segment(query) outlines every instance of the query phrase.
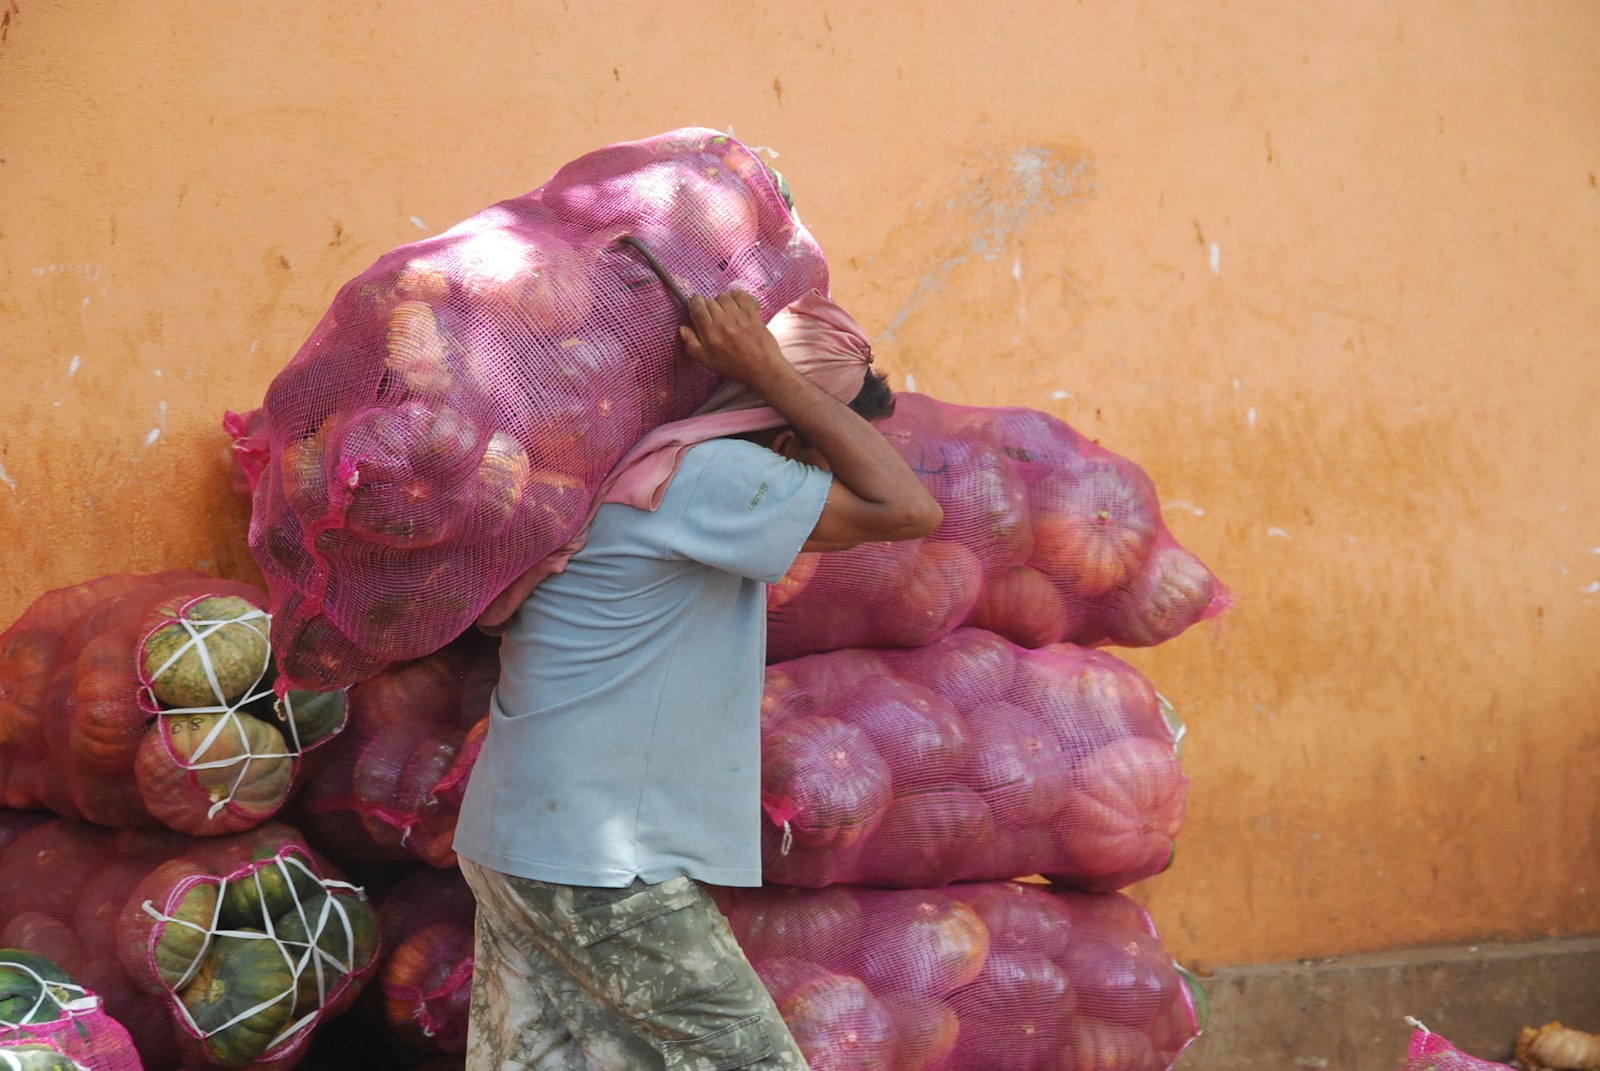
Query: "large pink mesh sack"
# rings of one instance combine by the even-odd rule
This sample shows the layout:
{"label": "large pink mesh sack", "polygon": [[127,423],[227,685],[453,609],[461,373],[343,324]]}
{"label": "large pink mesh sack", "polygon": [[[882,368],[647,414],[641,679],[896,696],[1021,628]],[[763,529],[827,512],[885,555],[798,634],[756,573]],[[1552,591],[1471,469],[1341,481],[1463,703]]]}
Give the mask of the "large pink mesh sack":
{"label": "large pink mesh sack", "polygon": [[0,637],[0,803],[15,809],[45,808],[62,815],[112,826],[134,827],[159,823],[192,835],[215,835],[250,828],[278,812],[288,798],[300,754],[335,734],[344,723],[343,694],[290,691],[280,699],[273,690],[268,616],[261,591],[249,585],[178,569],[152,575],[115,574],[43,594]]}
{"label": "large pink mesh sack", "polygon": [[487,731],[489,698],[499,676],[498,642],[470,632],[430,656],[390,666],[349,690],[350,724],[327,746],[305,756],[302,783],[287,817],[314,845],[340,861],[420,860],[436,867],[454,867],[456,859],[452,846],[460,806],[468,778]]}
{"label": "large pink mesh sack", "polygon": [[934,644],[911,651],[835,651],[768,667],[762,714],[763,875],[768,882],[815,887],[837,882],[905,888],[1046,873],[1059,884],[1098,891],[1113,891],[1166,869],[1186,813],[1187,781],[1176,754],[1182,726],[1142,674],[1104,651],[1062,644],[1031,651],[981,629],[961,629]]}
{"label": "large pink mesh sack", "polygon": [[230,836],[196,839],[162,829],[115,831],[57,818],[22,833],[0,856],[0,944],[44,954],[101,997],[108,1012],[127,1028],[148,1067],[244,1067],[260,1071],[280,1071],[298,1063],[317,1024],[346,1010],[374,970],[379,949],[376,917],[360,889],[350,884],[291,829],[276,822]]}
{"label": "large pink mesh sack", "polygon": [[440,235],[391,250],[340,290],[322,321],[265,394],[267,456],[254,496],[249,541],[272,596],[274,645],[286,682],[321,690],[356,683],[388,663],[428,655],[464,630],[511,581],[568,541],[585,521],[596,484],[646,430],[693,414],[721,381],[685,356],[678,335],[684,311],[632,240],[645,248],[680,292],[710,295],[738,287],[757,296],[766,319],[812,289],[828,289],[822,251],[789,210],[771,171],[741,143],[707,129],[686,129],[598,150],[568,164],[534,192],[495,204]]}
{"label": "large pink mesh sack", "polygon": [[1229,601],[1224,587],[1199,559],[1177,543],[1164,524],[1154,486],[1139,466],[1081,436],[1058,418],[1031,409],[962,407],[914,393],[899,394],[895,414],[877,425],[944,508],[941,526],[923,540],[865,544],[847,551],[800,555],[783,581],[768,588],[768,661],[842,648],[915,647],[937,640],[963,623],[991,629],[1029,648],[1063,640],[1083,645],[1151,646],[1173,638],[1197,622],[1221,613]]}
{"label": "large pink mesh sack", "polygon": [[[142,1071],[142,1063],[128,1031],[105,1011],[101,999],[48,957],[22,948],[0,948],[0,1071],[13,1067],[44,1071],[53,1067],[89,1071]],[[50,1061],[51,1052],[71,1062]]]}
{"label": "large pink mesh sack", "polygon": [[465,1053],[474,958],[475,898],[458,869],[426,869],[407,875],[383,896],[377,909],[386,945],[379,971],[385,1028],[410,1054]]}
{"label": "large pink mesh sack", "polygon": [[838,886],[823,890],[721,889],[715,893],[742,947],[767,986],[812,1067],[858,1071],[1158,1071],[1169,1066],[1200,1031],[1203,997],[1171,960],[1145,911],[1127,897],[1066,892],[1012,881],[918,890],[872,890]]}

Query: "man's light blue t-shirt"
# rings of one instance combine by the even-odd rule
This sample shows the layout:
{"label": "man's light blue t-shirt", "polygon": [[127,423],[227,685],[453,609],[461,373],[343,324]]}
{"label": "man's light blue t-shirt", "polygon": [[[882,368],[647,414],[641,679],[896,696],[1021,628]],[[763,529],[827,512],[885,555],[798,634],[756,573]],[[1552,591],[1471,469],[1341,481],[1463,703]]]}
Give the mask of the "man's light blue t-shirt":
{"label": "man's light blue t-shirt", "polygon": [[813,529],[827,498],[831,476],[744,440],[718,439],[690,448],[655,512],[609,503],[598,509],[585,544],[563,572],[546,579],[523,606],[501,641],[502,669],[485,742],[463,799],[454,846],[465,859],[503,873],[563,884],[622,887],[638,877],[653,884],[681,874],[716,885],[753,886],[761,884],[759,712],[765,665],[765,585],[781,578]]}

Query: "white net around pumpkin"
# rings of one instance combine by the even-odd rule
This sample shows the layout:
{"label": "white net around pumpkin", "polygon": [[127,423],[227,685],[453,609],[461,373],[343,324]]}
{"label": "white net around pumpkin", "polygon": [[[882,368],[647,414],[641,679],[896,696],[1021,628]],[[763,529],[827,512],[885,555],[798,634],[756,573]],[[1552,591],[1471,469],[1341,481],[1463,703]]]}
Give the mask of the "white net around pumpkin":
{"label": "white net around pumpkin", "polygon": [[[73,979],[60,965],[38,953],[18,948],[0,948],[0,1068],[40,1069],[77,1067],[89,1071],[140,1071],[140,1060],[128,1032],[105,1011],[100,998]],[[49,1053],[60,1055],[52,1062]]]}
{"label": "white net around pumpkin", "polygon": [[197,836],[244,830],[276,814],[288,797],[301,753],[334,735],[344,724],[342,693],[275,693],[265,596],[249,585],[182,570],[148,575],[116,574],[43,594],[0,638],[0,792],[7,807],[44,809],[114,827],[160,824]]}
{"label": "white net around pumpkin", "polygon": [[0,941],[41,951],[103,997],[107,1010],[126,1026],[150,1066],[245,1066],[295,1057],[319,1023],[349,1007],[375,967],[378,942],[376,917],[361,891],[316,855],[292,829],[273,822],[243,833],[198,840],[160,829],[112,831],[56,818],[21,833],[0,856]]}

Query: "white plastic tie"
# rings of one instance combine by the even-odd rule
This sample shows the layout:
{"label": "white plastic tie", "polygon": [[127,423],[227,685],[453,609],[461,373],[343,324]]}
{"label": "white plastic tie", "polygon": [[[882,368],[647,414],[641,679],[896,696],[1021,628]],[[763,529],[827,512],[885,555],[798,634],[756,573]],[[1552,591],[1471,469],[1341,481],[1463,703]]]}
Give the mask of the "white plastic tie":
{"label": "white plastic tie", "polygon": [[[23,1016],[21,1021],[15,1023],[0,1019],[0,1027],[7,1029],[18,1029],[27,1025],[39,1025],[44,1022],[54,1022],[82,1012],[92,1011],[99,1007],[101,1001],[80,985],[46,978],[27,964],[10,960],[0,960],[0,966],[11,967],[25,974],[38,983],[40,990],[32,1006]],[[37,1018],[47,1005],[52,1005],[60,1013],[48,1019]],[[55,997],[52,989],[79,994],[64,1002]]]}
{"label": "white plastic tie", "polygon": [[793,844],[793,834],[790,821],[786,820],[783,823],[783,832],[780,847],[780,855],[787,856],[791,851]]}

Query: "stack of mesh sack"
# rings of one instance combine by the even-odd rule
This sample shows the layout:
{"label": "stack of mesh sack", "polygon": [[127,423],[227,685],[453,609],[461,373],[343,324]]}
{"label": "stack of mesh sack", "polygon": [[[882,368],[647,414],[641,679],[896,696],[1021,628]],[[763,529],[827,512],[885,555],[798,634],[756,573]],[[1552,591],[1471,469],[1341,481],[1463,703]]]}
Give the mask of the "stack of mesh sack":
{"label": "stack of mesh sack", "polygon": [[1120,890],[1167,868],[1185,815],[1188,783],[1177,757],[1184,726],[1146,677],[1100,646],[1154,646],[1225,610],[1229,597],[1215,575],[1166,530],[1151,481],[1139,467],[1037,410],[958,406],[904,393],[881,429],[944,508],[943,523],[924,539],[801,557],[769,594],[769,662],[762,718],[765,889],[723,897],[730,921],[814,1066],[874,1067],[887,1071],[1164,1069],[1201,1029],[1204,996],[1167,953],[1148,915]]}
{"label": "stack of mesh sack", "polygon": [[[1184,729],[1172,708],[1140,672],[1091,642],[1165,640],[1227,605],[1222,585],[1164,529],[1147,477],[1043,413],[954,407],[909,394],[884,429],[946,507],[945,525],[926,540],[800,558],[786,580],[768,590],[773,651],[762,708],[765,888],[718,892],[732,926],[814,1066],[920,1071],[992,1068],[1071,1071],[1167,1068],[1201,1028],[1205,996],[1172,961],[1146,911],[1118,890],[1167,868],[1185,815],[1188,784],[1177,755]],[[470,895],[455,870],[416,873],[384,913],[395,964],[384,969],[388,1029],[404,1034],[411,1051],[462,1051],[470,961]],[[470,654],[448,651],[449,675],[436,660],[417,663],[419,676],[394,694],[431,695],[438,722],[466,732],[459,697],[480,711],[491,668],[473,686]],[[1057,551],[1040,552],[1036,527],[1051,532]],[[1040,518],[1026,495],[1042,485]],[[906,599],[934,609],[907,617]],[[902,575],[883,563],[921,562]],[[1077,532],[1051,516],[1080,518]]]}

